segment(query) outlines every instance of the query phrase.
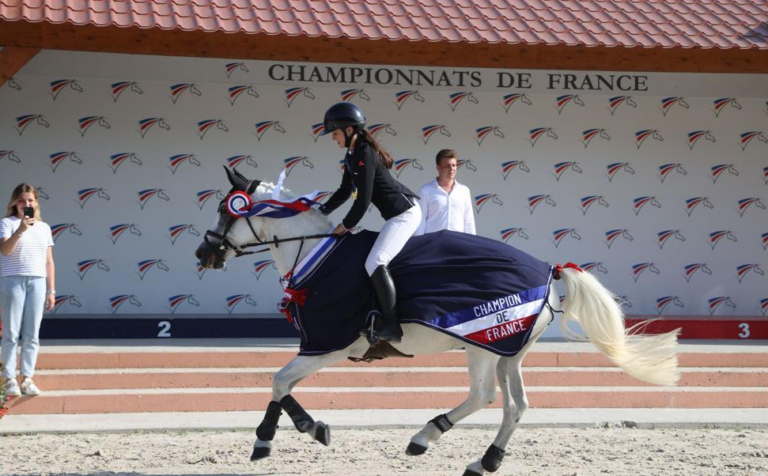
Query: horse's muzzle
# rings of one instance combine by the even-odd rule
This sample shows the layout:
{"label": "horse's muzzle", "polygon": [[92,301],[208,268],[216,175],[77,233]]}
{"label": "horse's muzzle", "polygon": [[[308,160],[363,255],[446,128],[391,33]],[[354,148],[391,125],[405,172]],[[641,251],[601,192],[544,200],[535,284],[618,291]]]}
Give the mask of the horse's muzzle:
{"label": "horse's muzzle", "polygon": [[195,252],[195,255],[200,262],[200,266],[206,269],[222,269],[225,265],[225,261],[219,258],[219,256],[211,246],[211,245],[204,241],[200,245]]}

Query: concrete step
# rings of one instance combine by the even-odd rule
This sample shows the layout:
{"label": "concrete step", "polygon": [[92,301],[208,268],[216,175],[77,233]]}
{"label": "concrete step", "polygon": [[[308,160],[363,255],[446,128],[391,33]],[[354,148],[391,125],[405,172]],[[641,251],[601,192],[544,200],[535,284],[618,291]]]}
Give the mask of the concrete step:
{"label": "concrete step", "polygon": [[[39,386],[47,391],[69,390],[188,388],[243,388],[256,387],[271,388],[272,377],[279,368],[218,368],[176,369],[168,368],[140,369],[54,370],[41,370],[36,373],[35,379]],[[343,367],[326,369],[305,379],[300,385],[314,387],[416,387],[469,386],[469,379],[466,367],[441,367],[437,368],[419,367]],[[601,387],[652,386],[623,373],[619,368],[590,367],[552,368],[548,367],[526,367],[523,372],[526,385],[533,386],[570,387],[593,386]],[[684,368],[678,387],[768,387],[768,369],[764,368]]]}
{"label": "concrete step", "polygon": [[[193,389],[138,389],[47,391],[40,396],[15,398],[8,403],[10,414],[53,414],[223,411],[250,411],[263,410],[271,399],[271,390],[267,388],[197,388]],[[745,387],[679,387],[671,388],[649,387],[543,387],[529,386],[526,391],[531,407],[540,408],[768,408],[768,392],[765,388]],[[466,399],[468,387],[349,387],[339,388],[317,387],[297,387],[293,393],[306,409],[406,409],[453,408]],[[492,408],[500,406],[501,399],[499,395]]]}
{"label": "concrete step", "polygon": [[[108,350],[92,352],[62,352],[40,353],[36,369],[79,369],[154,368],[200,368],[209,367],[213,364],[220,368],[282,367],[296,356],[296,348],[280,349],[241,349],[223,352],[177,351],[171,349],[161,352],[129,352]],[[746,352],[684,352],[679,354],[679,367],[757,367],[768,368],[768,353]],[[585,352],[551,352],[531,351],[524,360],[523,367],[616,367],[607,358],[595,350]],[[412,358],[393,358],[367,364],[348,361],[340,362],[336,367],[466,367],[466,357],[462,351],[431,355],[419,355]]]}

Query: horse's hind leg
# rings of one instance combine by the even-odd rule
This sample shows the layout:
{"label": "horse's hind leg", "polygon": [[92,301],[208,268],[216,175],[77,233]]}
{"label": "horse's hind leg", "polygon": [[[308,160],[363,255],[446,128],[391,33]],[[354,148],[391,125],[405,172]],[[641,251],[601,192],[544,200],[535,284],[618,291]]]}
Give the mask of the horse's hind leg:
{"label": "horse's hind leg", "polygon": [[494,402],[496,397],[496,387],[494,369],[500,357],[477,347],[468,347],[466,351],[470,378],[470,392],[466,400],[457,407],[446,414],[439,415],[432,420],[419,432],[413,436],[406,450],[408,455],[421,455],[428,449],[429,444],[436,441],[455,424],[484,407]]}
{"label": "horse's hind leg", "polygon": [[288,414],[297,430],[303,433],[309,433],[312,438],[326,446],[330,445],[330,428],[322,422],[315,422],[312,418],[290,394],[293,388],[305,378],[321,369],[334,364],[344,359],[349,355],[349,351],[339,351],[319,356],[298,356],[276,373],[273,379],[273,397],[267,408],[264,418],[256,432],[257,437],[251,457],[252,462],[269,456],[271,452],[271,442],[274,437],[278,422],[283,409]]}
{"label": "horse's hind leg", "polygon": [[481,476],[487,472],[492,473],[498,470],[501,466],[507,445],[523,414],[528,409],[528,403],[522,379],[521,364],[523,356],[522,352],[513,358],[502,358],[497,365],[496,372],[503,399],[503,417],[500,429],[493,443],[487,450],[483,458],[468,465],[463,476]]}

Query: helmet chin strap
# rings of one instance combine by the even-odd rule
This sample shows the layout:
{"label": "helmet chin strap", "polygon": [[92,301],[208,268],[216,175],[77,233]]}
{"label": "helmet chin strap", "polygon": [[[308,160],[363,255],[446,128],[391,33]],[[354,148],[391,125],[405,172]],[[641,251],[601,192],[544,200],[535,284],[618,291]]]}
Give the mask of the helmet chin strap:
{"label": "helmet chin strap", "polygon": [[352,140],[352,139],[356,133],[357,132],[353,132],[351,135],[347,133],[345,129],[342,130],[345,138],[345,147],[349,148],[351,144]]}

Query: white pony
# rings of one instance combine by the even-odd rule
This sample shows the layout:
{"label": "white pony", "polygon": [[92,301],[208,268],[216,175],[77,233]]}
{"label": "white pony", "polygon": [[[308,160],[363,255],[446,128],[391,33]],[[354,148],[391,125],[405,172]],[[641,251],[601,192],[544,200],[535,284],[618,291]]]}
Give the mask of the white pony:
{"label": "white pony", "polygon": [[[552,284],[548,299],[526,345],[514,357],[503,357],[428,327],[412,323],[403,324],[404,335],[401,343],[391,344],[396,350],[409,355],[438,353],[463,348],[467,354],[470,388],[468,398],[456,408],[432,420],[413,436],[406,450],[408,455],[421,455],[456,423],[495,401],[497,384],[503,397],[501,426],[496,437],[482,458],[474,460],[466,467],[465,476],[481,476],[498,470],[511,437],[528,405],[521,370],[521,363],[527,352],[551,321],[551,308],[559,309],[559,295]],[[614,295],[604,288],[592,274],[575,269],[564,268],[561,273],[566,289],[563,316],[560,323],[566,336],[580,338],[569,327],[570,320],[579,324],[590,341],[615,364],[634,377],[657,385],[673,385],[679,377],[676,352],[677,331],[661,335],[636,335],[632,329],[625,329],[623,315]],[[333,224],[317,210],[312,209],[289,218],[234,218],[226,211],[226,198],[220,205],[216,221],[195,253],[204,268],[222,269],[226,261],[244,252],[243,247],[267,244],[281,275],[289,274],[296,262],[308,253],[319,240],[311,237],[327,233]],[[361,358],[369,348],[368,340],[362,336],[346,348],[322,355],[297,356],[273,377],[272,400],[258,429],[251,460],[255,461],[269,456],[278,421],[283,409],[289,414],[296,428],[326,446],[330,444],[330,428],[322,422],[315,422],[291,395],[293,388],[311,374],[352,357]],[[245,191],[255,202],[273,198],[274,185],[249,180],[237,171],[226,170],[234,191]],[[278,200],[289,201],[295,197],[285,190],[280,190]]]}

